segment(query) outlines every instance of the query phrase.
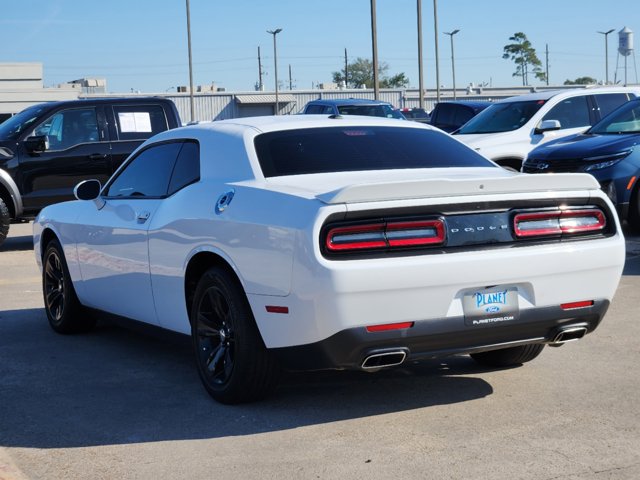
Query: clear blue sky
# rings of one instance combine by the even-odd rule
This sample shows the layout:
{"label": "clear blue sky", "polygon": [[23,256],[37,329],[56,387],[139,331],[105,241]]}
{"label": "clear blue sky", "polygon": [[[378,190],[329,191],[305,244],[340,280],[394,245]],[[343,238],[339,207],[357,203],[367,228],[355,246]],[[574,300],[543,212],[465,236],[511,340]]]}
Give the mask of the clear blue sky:
{"label": "clear blue sky", "polygon": [[[185,0],[142,1],[138,0],[4,0],[0,22],[4,40],[0,62],[41,62],[44,66],[44,83],[48,86],[83,77],[105,77],[110,92],[127,92],[133,89],[145,92],[161,92],[175,86],[188,84],[188,67]],[[272,38],[265,30],[283,28],[278,37],[279,78],[288,81],[288,65],[292,68],[294,83],[299,89],[309,89],[314,83],[331,81],[331,73],[343,68],[345,46],[350,58],[371,57],[370,0],[190,0],[194,74],[195,85],[214,83],[230,90],[252,90],[258,78],[257,47],[261,47],[266,87],[273,90],[273,61]],[[619,0],[607,2],[592,0],[541,0],[533,1],[493,0],[438,0],[440,74],[441,84],[451,86],[451,56],[449,38],[443,32],[461,29],[455,37],[456,80],[458,86],[484,82],[497,86],[517,85],[520,79],[512,77],[514,64],[501,58],[504,45],[515,32],[522,31],[527,35],[544,65],[546,43],[549,47],[550,82],[561,85],[565,79],[586,76],[605,79],[604,38],[595,32],[616,29],[609,37],[609,76],[612,81],[616,64],[617,32],[625,25],[640,34],[640,11],[638,0]],[[414,88],[418,85],[416,0],[377,0],[378,59],[389,64],[388,74],[404,72]],[[435,89],[435,68],[433,0],[423,0],[423,44],[425,87]],[[629,59],[629,82],[634,81],[633,59]]]}

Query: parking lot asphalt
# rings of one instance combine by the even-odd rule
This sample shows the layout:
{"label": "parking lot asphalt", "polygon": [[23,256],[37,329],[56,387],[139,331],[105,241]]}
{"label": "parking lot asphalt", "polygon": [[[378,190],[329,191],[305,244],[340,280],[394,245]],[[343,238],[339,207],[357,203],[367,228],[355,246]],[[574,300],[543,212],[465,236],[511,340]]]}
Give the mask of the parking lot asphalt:
{"label": "parking lot asphalt", "polygon": [[0,480],[45,479],[254,479],[413,478],[454,479],[640,479],[640,321],[640,237],[628,237],[626,270],[610,309],[599,330],[580,341],[557,348],[548,348],[533,362],[513,369],[484,369],[462,355],[374,373],[332,372],[287,375],[273,396],[259,403],[227,407],[211,400],[200,385],[187,340],[102,323],[90,334],[62,336],[49,329],[43,309],[39,274],[31,247],[31,224],[11,227],[10,237],[0,248]]}

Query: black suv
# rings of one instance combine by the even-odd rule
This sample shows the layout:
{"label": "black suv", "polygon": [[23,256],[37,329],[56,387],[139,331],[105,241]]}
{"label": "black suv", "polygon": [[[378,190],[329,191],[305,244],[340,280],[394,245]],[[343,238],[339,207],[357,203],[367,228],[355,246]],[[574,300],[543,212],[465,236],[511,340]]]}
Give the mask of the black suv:
{"label": "black suv", "polygon": [[0,124],[0,245],[8,233],[10,222],[32,219],[44,206],[62,201],[73,199],[73,187],[82,180],[90,178],[99,179],[104,183],[133,150],[148,138],[162,131],[180,126],[181,122],[176,107],[170,100],[161,98],[109,98],[46,103],[30,107]]}

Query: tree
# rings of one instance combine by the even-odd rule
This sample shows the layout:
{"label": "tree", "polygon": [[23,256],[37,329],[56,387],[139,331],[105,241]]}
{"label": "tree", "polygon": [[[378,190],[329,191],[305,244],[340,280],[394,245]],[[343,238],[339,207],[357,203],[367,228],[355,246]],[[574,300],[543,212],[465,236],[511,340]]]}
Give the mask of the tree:
{"label": "tree", "polygon": [[597,84],[597,80],[594,78],[587,76],[583,76],[585,77],[581,77],[574,79],[576,80],[568,80],[570,79],[565,80],[564,85],[592,85]]}
{"label": "tree", "polygon": [[520,76],[524,85],[528,85],[528,76],[530,72],[534,74],[536,78],[542,81],[546,81],[546,75],[542,68],[542,64],[536,54],[535,50],[523,32],[518,32],[508,39],[513,43],[505,45],[503,49],[503,59],[511,59],[516,65],[516,71],[511,75],[515,77]]}
{"label": "tree", "polygon": [[[348,87],[355,88],[361,88],[363,85],[367,88],[373,88],[373,65],[370,60],[359,57],[348,64],[348,77],[345,82],[345,74],[344,70],[332,72],[333,82],[339,84],[344,82]],[[404,73],[399,73],[391,77],[385,76],[389,66],[384,62],[379,62],[378,67],[378,71],[379,83],[382,88],[392,88],[405,87],[409,84],[409,80]]]}

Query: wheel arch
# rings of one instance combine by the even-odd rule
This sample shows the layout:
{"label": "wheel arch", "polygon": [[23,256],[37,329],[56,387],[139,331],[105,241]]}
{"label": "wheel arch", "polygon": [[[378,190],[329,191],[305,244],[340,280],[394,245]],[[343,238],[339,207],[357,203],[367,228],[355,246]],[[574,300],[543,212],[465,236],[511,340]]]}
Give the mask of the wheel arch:
{"label": "wheel arch", "polygon": [[16,218],[22,215],[23,209],[22,199],[17,186],[12,177],[4,170],[0,170],[0,194],[10,212],[12,218]]}
{"label": "wheel arch", "polygon": [[52,240],[56,240],[60,241],[57,234],[50,228],[44,228],[40,234],[39,253],[40,258],[42,258],[46,250],[48,245]]}
{"label": "wheel arch", "polygon": [[191,321],[191,313],[193,300],[197,285],[199,280],[206,271],[213,267],[219,267],[225,269],[236,280],[239,287],[246,298],[246,292],[240,279],[236,271],[227,260],[220,255],[211,251],[202,251],[195,254],[188,262],[185,272],[184,286],[185,300],[189,321]]}

